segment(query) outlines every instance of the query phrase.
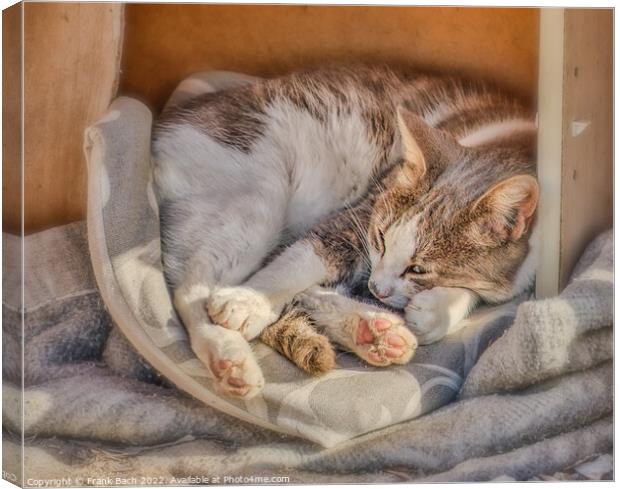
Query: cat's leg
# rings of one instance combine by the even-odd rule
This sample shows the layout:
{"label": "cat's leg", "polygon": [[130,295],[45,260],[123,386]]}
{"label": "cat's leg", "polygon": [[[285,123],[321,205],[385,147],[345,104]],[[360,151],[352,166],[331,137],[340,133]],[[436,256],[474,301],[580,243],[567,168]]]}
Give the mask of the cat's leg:
{"label": "cat's leg", "polygon": [[361,234],[353,225],[354,221],[361,228],[367,220],[367,207],[361,204],[357,208],[344,211],[321,223],[310,231],[306,236],[287,248],[266,266],[249,278],[242,286],[219,289],[209,298],[208,311],[214,321],[230,329],[240,331],[246,339],[255,338],[268,325],[274,322],[279,316],[284,306],[292,301],[297,294],[314,285],[330,282],[334,283],[361,272],[365,266],[363,250],[366,244],[361,242]]}
{"label": "cat's leg", "polygon": [[436,287],[416,294],[405,308],[405,315],[407,324],[416,335],[419,344],[426,345],[438,341],[445,336],[458,330],[462,322],[480,301],[479,296],[471,290],[454,287]]}
{"label": "cat's leg", "polygon": [[319,329],[334,341],[346,349],[353,352],[370,364],[376,366],[387,366],[393,364],[404,364],[410,361],[417,347],[416,337],[405,327],[403,317],[377,306],[356,300],[343,294],[336,289],[314,286],[295,297],[310,314]]}
{"label": "cat's leg", "polygon": [[[206,306],[208,298],[220,287],[242,283],[250,274],[260,267],[264,259],[277,243],[281,230],[285,209],[285,202],[266,200],[262,195],[250,195],[238,193],[235,207],[222,205],[224,198],[199,201],[192,199],[191,207],[179,201],[168,213],[185,219],[173,219],[166,227],[165,249],[170,261],[168,268],[173,276],[174,304],[189,334],[192,348],[198,357],[209,369],[214,377],[216,386],[224,393],[248,399],[258,393],[264,385],[264,378],[248,342],[239,332],[219,326],[208,315]],[[182,272],[175,270],[175,263],[182,267]],[[238,202],[246,198],[248,205]]]}
{"label": "cat's leg", "polygon": [[191,346],[196,355],[210,371],[213,377],[215,386],[223,393],[234,396],[250,398],[257,394],[264,385],[264,379],[262,373],[249,344],[239,333],[214,324],[209,318],[206,312],[205,303],[214,288],[214,281],[204,279],[205,273],[199,280],[197,276],[203,268],[203,264],[194,261],[192,270],[196,272],[193,278],[188,277],[179,287],[174,290],[174,304],[188,332]]}
{"label": "cat's leg", "polygon": [[260,270],[240,286],[219,288],[210,297],[208,303],[208,311],[211,318],[218,324],[239,332],[248,340],[255,338],[270,324],[277,320],[285,306],[292,301],[296,294],[317,283],[324,281],[327,275],[326,267],[314,248],[307,240],[300,240],[288,248],[265,267]]}
{"label": "cat's leg", "polygon": [[264,329],[260,336],[261,341],[276,350],[300,368],[312,375],[322,375],[335,367],[335,352],[328,338],[318,332],[315,328],[314,322],[307,311],[303,308],[296,304],[290,304],[278,320]]}

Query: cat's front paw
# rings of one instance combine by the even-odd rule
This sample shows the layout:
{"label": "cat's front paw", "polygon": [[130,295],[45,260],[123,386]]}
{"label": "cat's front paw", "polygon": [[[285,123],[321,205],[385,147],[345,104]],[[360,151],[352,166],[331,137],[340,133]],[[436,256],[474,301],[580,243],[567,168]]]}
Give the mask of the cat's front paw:
{"label": "cat's front paw", "polygon": [[417,346],[416,338],[404,325],[403,321],[399,316],[385,312],[366,311],[352,316],[350,320],[350,326],[355,353],[371,365],[378,366],[387,366],[393,364],[405,364],[411,360]]}
{"label": "cat's front paw", "polygon": [[264,294],[256,290],[244,287],[229,287],[218,289],[212,293],[207,302],[207,311],[212,321],[226,328],[240,332],[246,340],[251,340],[257,337],[263,329],[277,320],[282,308],[276,305]]}
{"label": "cat's front paw", "polygon": [[476,295],[469,290],[458,288],[437,287],[417,293],[405,308],[405,315],[407,324],[415,334],[420,345],[426,345],[441,340],[445,335],[458,329],[458,324],[465,318],[476,303]]}

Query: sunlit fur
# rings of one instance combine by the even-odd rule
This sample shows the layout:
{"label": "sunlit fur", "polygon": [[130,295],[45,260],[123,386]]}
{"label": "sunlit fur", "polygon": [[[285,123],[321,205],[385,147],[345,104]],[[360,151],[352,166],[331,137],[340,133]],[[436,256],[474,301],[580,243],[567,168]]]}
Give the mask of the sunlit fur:
{"label": "sunlit fur", "polygon": [[[381,217],[373,219],[375,227],[382,227],[385,247],[376,239],[377,230],[369,229],[370,255],[372,270],[370,278],[381,289],[394,291],[384,302],[395,307],[402,307],[419,291],[436,287],[462,287],[473,290],[486,301],[497,302],[509,299],[526,289],[533,279],[532,259],[527,263],[529,270],[523,271],[521,267],[530,249],[530,215],[525,229],[516,237],[510,235],[522,203],[519,199],[503,209],[482,197],[501,181],[515,177],[512,188],[518,185],[520,177],[528,184],[528,175],[534,174],[533,139],[534,132],[532,128],[525,136],[501,139],[483,147],[469,148],[457,147],[457,140],[451,159],[426,193],[418,199],[403,206],[392,205],[388,212],[389,218]],[[522,197],[537,199],[537,193],[528,196],[526,187]],[[413,273],[413,266],[418,266],[423,273]],[[516,280],[520,271],[528,277]],[[386,209],[379,208],[379,217]],[[520,189],[516,187],[515,192],[518,196]]]}
{"label": "sunlit fur", "polygon": [[[537,194],[525,181],[494,191],[506,178],[534,175],[534,126],[531,112],[518,101],[482,84],[450,78],[399,72],[384,68],[353,67],[301,72],[216,93],[205,94],[165,111],[154,126],[153,159],[160,208],[164,270],[174,293],[175,306],[187,328],[195,353],[210,369],[217,386],[226,393],[248,398],[260,391],[265,380],[246,340],[255,338],[276,319],[294,297],[315,284],[365,285],[370,277],[383,302],[401,308],[420,290],[439,291],[448,286],[491,301],[503,300],[530,284],[533,274],[533,261],[526,258]],[[412,275],[405,270],[416,263],[429,273]],[[462,315],[467,313],[474,300],[460,300]],[[448,307],[439,300],[427,300],[434,307]],[[422,320],[409,314],[410,326]]]}

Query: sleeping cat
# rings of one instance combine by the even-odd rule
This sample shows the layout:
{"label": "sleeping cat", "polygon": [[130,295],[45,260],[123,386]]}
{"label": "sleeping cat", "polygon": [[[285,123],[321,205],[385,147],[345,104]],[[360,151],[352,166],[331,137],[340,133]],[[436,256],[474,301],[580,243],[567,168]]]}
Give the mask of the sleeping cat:
{"label": "sleeping cat", "polygon": [[[208,366],[221,392],[249,399],[261,390],[265,381],[248,342],[258,336],[312,372],[331,368],[334,355],[325,339],[309,326],[316,324],[333,340],[377,367],[408,362],[418,345],[433,342],[450,333],[480,300],[493,303],[508,300],[529,287],[534,274],[533,225],[538,197],[534,153],[536,129],[530,113],[516,101],[484,86],[454,79],[396,72],[387,68],[354,67],[301,72],[213,94],[205,94],[164,112],[155,126],[152,150],[160,207],[164,269],[173,291],[175,306],[187,328],[195,354]],[[341,290],[365,284],[374,297],[391,308],[404,310],[407,328],[401,316],[379,306],[348,297]]]}

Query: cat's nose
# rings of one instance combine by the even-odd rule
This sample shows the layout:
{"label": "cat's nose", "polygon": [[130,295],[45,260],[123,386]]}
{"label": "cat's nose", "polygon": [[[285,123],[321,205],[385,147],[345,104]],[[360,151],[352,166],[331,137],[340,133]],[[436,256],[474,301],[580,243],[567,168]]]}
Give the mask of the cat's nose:
{"label": "cat's nose", "polygon": [[375,281],[370,280],[368,284],[369,289],[373,295],[379,299],[384,299],[392,295],[394,289],[390,287],[386,288],[382,288],[378,286]]}

